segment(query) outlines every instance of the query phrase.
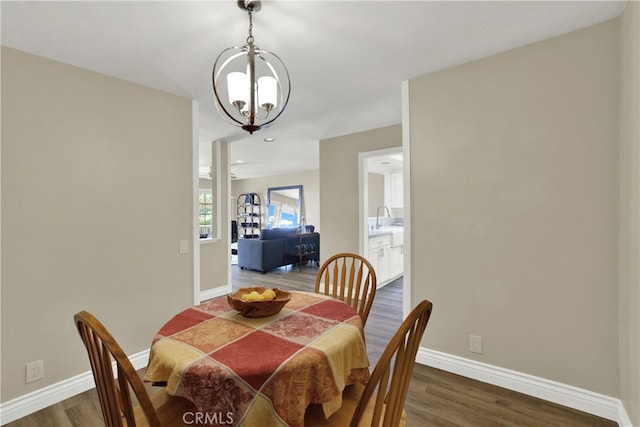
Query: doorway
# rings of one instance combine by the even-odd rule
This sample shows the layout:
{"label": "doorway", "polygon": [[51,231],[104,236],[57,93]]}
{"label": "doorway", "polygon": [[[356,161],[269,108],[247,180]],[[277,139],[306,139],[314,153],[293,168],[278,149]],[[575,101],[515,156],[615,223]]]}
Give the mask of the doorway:
{"label": "doorway", "polygon": [[360,227],[359,231],[360,253],[368,259],[374,266],[378,280],[378,288],[388,284],[404,275],[404,194],[403,189],[404,165],[402,147],[393,148],[360,153],[359,160]]}

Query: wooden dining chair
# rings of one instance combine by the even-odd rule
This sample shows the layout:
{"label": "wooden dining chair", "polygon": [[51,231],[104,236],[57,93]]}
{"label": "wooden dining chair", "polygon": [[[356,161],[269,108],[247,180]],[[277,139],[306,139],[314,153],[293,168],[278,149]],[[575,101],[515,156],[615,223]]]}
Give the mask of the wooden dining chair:
{"label": "wooden dining chair", "polygon": [[376,291],[377,282],[375,270],[367,259],[357,254],[351,253],[339,253],[331,257],[322,264],[316,277],[315,292],[334,297],[350,305],[357,311],[361,318],[364,326],[373,302]]}
{"label": "wooden dining chair", "polygon": [[[73,317],[82,340],[88,353],[104,420],[106,427],[175,426],[184,426],[183,417],[186,412],[194,413],[198,409],[186,398],[169,396],[163,388],[149,396],[139,376],[123,350],[103,324],[91,314],[83,310]],[[138,407],[133,405],[132,400],[131,389],[139,403]],[[114,361],[117,368],[117,378],[114,374]]]}
{"label": "wooden dining chair", "polygon": [[406,414],[403,407],[405,402],[418,348],[432,311],[432,303],[425,300],[416,306],[403,322],[392,338],[376,365],[366,386],[356,384],[346,387],[342,397],[343,401],[341,408],[327,419],[324,415],[321,405],[311,405],[305,415],[305,427],[312,427],[370,427],[395,427],[407,425]]}

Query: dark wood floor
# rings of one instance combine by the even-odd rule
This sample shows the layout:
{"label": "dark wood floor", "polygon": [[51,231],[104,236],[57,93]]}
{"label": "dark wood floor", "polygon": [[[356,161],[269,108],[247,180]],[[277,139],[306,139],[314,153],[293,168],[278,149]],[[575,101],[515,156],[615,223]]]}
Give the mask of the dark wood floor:
{"label": "dark wood floor", "polygon": [[[617,426],[614,422],[498,387],[432,368],[416,364],[406,403],[408,425],[412,427],[433,426],[467,426],[471,427],[516,426],[562,427]],[[373,366],[402,320],[402,278],[378,290],[365,330],[370,361]],[[9,424],[8,427],[34,427],[99,426],[101,417],[95,390],[91,390]],[[283,289],[313,291],[317,266],[306,265],[300,271],[296,268],[280,268],[265,274],[249,271],[243,271],[234,266],[232,277],[234,288],[249,286],[279,287]]]}

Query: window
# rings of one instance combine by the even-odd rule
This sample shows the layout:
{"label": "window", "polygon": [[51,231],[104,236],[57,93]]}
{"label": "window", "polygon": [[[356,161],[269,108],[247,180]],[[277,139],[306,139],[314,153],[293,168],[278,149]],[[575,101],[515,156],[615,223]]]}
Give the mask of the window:
{"label": "window", "polygon": [[[220,186],[222,173],[221,172],[222,167],[220,159],[223,158],[221,154],[222,146],[222,141],[213,141],[211,144],[211,162],[212,166],[208,168],[206,175],[199,176],[197,193],[193,195],[198,197],[198,231],[201,243],[212,243],[220,240],[224,229],[221,223],[222,216],[221,209],[223,205],[221,198],[221,192],[222,190]],[[226,151],[226,144],[224,148]]]}
{"label": "window", "polygon": [[209,238],[213,236],[213,196],[211,190],[200,190],[199,195],[199,234],[201,239]]}

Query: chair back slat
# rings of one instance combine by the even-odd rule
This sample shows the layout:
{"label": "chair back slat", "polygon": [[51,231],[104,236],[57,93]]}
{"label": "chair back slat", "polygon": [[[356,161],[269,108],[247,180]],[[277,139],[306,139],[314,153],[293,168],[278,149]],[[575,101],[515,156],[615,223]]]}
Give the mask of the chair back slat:
{"label": "chair back slat", "polygon": [[[375,395],[375,400],[371,423],[372,426],[376,426],[380,425],[380,421],[383,414],[383,410],[387,404],[386,399],[385,393],[379,393]],[[389,371],[384,372],[378,384],[378,389],[385,390],[388,388],[389,376]],[[385,409],[388,410],[388,407]]]}
{"label": "chair back slat", "polygon": [[[81,337],[87,348],[88,353],[96,385],[98,396],[101,403],[101,407],[106,426],[123,426],[119,414],[120,413],[118,403],[115,397],[115,387],[113,375],[113,371],[111,367],[111,358],[110,354],[100,340],[96,333],[86,325],[78,325],[78,327]],[[106,404],[102,404],[103,400]]]}
{"label": "chair back slat", "polygon": [[350,427],[357,427],[373,395],[377,392],[374,403],[372,426],[394,427],[399,425],[411,378],[417,352],[432,311],[432,303],[425,300],[416,306],[403,322],[392,338],[376,365],[363,391],[350,423]]}
{"label": "chair back slat", "polygon": [[[362,262],[360,262],[357,271],[357,278],[355,279],[351,288],[352,292],[350,296],[350,306],[353,301],[358,299],[362,289],[363,278],[364,272],[364,268],[365,264]],[[368,282],[368,277],[364,279]],[[356,259],[354,259],[353,262],[356,263]],[[351,270],[355,272],[355,268]]]}
{"label": "chair back slat", "polygon": [[[160,427],[160,422],[158,416],[140,378],[125,353],[107,329],[92,315],[85,311],[75,314],[74,319],[81,338],[87,350],[105,424],[108,427],[136,426],[133,408],[131,390],[137,399],[140,407],[146,418],[149,426]],[[114,372],[113,362],[117,366]]]}
{"label": "chair back slat", "polygon": [[351,265],[348,265],[348,260],[344,258],[343,263],[343,267],[342,276],[340,281],[341,285],[341,291],[340,296],[341,300],[346,301],[350,306],[352,303],[351,293],[355,281],[354,278],[354,274],[355,260],[351,260],[353,261]]}
{"label": "chair back slat", "polygon": [[375,295],[377,282],[374,269],[367,259],[357,254],[351,253],[339,253],[331,257],[323,263],[316,277],[315,292],[324,294],[340,300],[351,306],[358,312],[364,325],[366,321]]}
{"label": "chair back slat", "polygon": [[347,263],[343,261],[342,265],[339,279],[338,280],[340,286],[338,294],[338,298],[346,302],[346,291],[348,287],[352,284],[350,282],[347,286],[347,277],[350,272],[347,268]]}

